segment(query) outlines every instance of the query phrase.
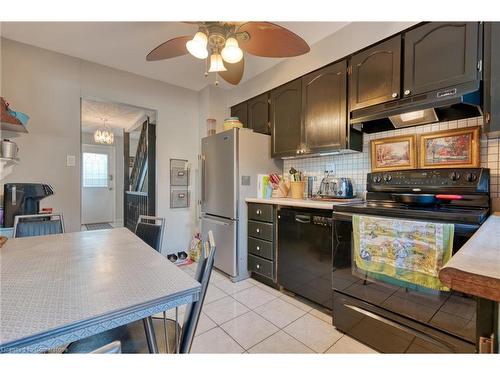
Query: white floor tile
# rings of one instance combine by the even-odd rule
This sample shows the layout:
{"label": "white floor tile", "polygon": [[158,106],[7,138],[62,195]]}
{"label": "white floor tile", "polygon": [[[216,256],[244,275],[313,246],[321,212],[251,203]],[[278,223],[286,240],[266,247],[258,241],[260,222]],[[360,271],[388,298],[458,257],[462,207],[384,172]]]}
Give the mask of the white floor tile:
{"label": "white floor tile", "polygon": [[280,297],[280,298],[289,303],[307,312],[311,311],[313,308],[302,299],[299,297],[292,297],[288,295],[284,294]]}
{"label": "white floor tile", "polygon": [[374,354],[378,353],[378,352],[348,336],[344,335],[341,339],[336,342],[332,347],[328,349],[326,353],[346,353],[367,354]]}
{"label": "white floor tile", "polygon": [[243,353],[244,349],[234,340],[225,332],[220,328],[216,327],[195,337],[192,344],[191,353]]}
{"label": "white floor tile", "polygon": [[279,331],[258,344],[247,350],[251,353],[275,353],[279,354],[290,353],[314,353],[312,350],[294,338],[283,331]]}
{"label": "white floor tile", "polygon": [[312,315],[307,314],[284,328],[284,331],[315,351],[322,354],[344,335],[331,325]]}
{"label": "white floor tile", "polygon": [[209,284],[205,297],[205,299],[204,303],[207,304],[223,298],[227,296],[227,294],[212,284]]}
{"label": "white floor tile", "polygon": [[283,300],[278,298],[256,308],[254,311],[268,320],[280,328],[284,327],[300,317],[306,314],[306,312],[291,304]]}
{"label": "white floor tile", "polygon": [[240,292],[234,294],[233,297],[234,298],[245,305],[251,309],[253,309],[266,303],[278,297],[276,297],[268,293],[262,289],[256,286],[251,287]]}
{"label": "white floor tile", "polygon": [[205,314],[202,312],[199,319],[195,334],[195,336],[197,336],[217,326],[217,324],[213,321]]}
{"label": "white floor tile", "polygon": [[203,307],[202,311],[211,319],[215,322],[220,325],[245,313],[250,310],[242,304],[231,297],[228,296],[223,298],[212,303],[206,304]]}
{"label": "white floor tile", "polygon": [[246,280],[243,280],[235,283],[230,280],[231,279],[225,278],[225,279],[213,281],[213,285],[230,295],[236,293],[254,286],[254,285]]}
{"label": "white floor tile", "polygon": [[284,294],[283,293],[276,289],[262,283],[257,283],[259,284],[254,284],[257,286],[270,294],[276,296],[276,297],[280,297]]}
{"label": "white floor tile", "polygon": [[316,309],[312,309],[309,313],[314,316],[326,322],[327,323],[332,324],[332,315],[326,313],[326,312]]}
{"label": "white floor tile", "polygon": [[278,331],[278,328],[254,312],[249,312],[221,325],[221,328],[225,331],[245,349],[248,349],[260,342]]}

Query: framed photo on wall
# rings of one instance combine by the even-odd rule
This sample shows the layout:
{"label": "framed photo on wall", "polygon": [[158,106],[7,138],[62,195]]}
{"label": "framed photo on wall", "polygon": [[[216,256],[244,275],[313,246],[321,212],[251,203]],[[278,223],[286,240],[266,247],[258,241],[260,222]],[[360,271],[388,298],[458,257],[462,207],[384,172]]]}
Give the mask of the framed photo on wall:
{"label": "framed photo on wall", "polygon": [[413,169],[417,167],[416,148],[416,135],[405,135],[372,140],[371,143],[371,168],[373,172],[382,171],[387,171],[405,169]]}
{"label": "framed photo on wall", "polygon": [[480,167],[480,150],[479,127],[466,128],[441,131],[419,135],[419,168],[438,168],[461,167]]}

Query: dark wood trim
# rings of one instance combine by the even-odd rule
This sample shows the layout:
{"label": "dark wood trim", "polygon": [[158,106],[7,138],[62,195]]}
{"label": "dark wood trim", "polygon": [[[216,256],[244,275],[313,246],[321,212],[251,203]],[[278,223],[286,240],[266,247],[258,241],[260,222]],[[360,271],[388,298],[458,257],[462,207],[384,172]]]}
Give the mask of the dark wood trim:
{"label": "dark wood trim", "polygon": [[148,144],[147,150],[148,176],[148,216],[155,216],[156,212],[156,125],[150,123],[148,118],[147,140]]}
{"label": "dark wood trim", "polygon": [[123,197],[123,216],[124,224],[123,222],[124,227],[127,227],[127,221],[126,223],[127,217],[126,213],[127,211],[127,204],[126,193],[129,189],[130,180],[129,179],[130,171],[129,167],[130,157],[130,132],[124,132],[123,137],[124,144],[123,147],[124,168]]}

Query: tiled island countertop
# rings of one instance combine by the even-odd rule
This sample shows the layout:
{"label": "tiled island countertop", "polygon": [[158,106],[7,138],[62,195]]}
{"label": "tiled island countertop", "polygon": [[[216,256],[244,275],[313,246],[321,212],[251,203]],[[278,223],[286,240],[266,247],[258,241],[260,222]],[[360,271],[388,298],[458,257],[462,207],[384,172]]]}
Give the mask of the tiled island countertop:
{"label": "tiled island countertop", "polygon": [[307,199],[280,198],[247,198],[246,201],[248,203],[258,203],[278,205],[284,206],[299,207],[320,209],[333,210],[335,205],[347,204],[352,203],[362,202],[362,198],[345,199],[331,200],[325,201],[321,200]]}
{"label": "tiled island countertop", "polygon": [[439,273],[440,280],[447,286],[455,290],[467,293],[495,301],[500,302],[500,212],[494,212],[464,246],[446,263]]}

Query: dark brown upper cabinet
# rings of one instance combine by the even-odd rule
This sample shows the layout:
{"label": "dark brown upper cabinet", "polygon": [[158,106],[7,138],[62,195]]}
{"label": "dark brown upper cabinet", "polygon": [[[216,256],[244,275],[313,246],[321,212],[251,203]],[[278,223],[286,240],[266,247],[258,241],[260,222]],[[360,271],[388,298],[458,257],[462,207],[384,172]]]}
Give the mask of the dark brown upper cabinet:
{"label": "dark brown upper cabinet", "polygon": [[244,127],[248,127],[248,109],[247,102],[243,102],[231,107],[231,117],[238,117],[240,122],[242,123]]}
{"label": "dark brown upper cabinet", "polygon": [[269,117],[269,93],[265,93],[258,96],[247,101],[248,111],[248,128],[252,129],[256,132],[264,134],[271,134],[271,131]]}
{"label": "dark brown upper cabinet", "polygon": [[484,74],[484,129],[485,133],[490,137],[500,137],[500,22],[486,22],[484,26],[484,63],[485,67]]}
{"label": "dark brown upper cabinet", "polygon": [[400,98],[401,86],[401,36],[399,35],[388,40],[353,55],[350,61],[349,73],[349,102],[350,110],[354,110],[398,99]]}
{"label": "dark brown upper cabinet", "polygon": [[307,153],[311,153],[334,149],[345,148],[346,144],[347,116],[346,112],[347,108],[346,100],[347,90],[347,82],[346,78],[347,70],[347,66],[346,60],[342,61],[310,73],[302,77],[302,102],[303,124],[303,138]]}
{"label": "dark brown upper cabinet", "polygon": [[296,79],[271,91],[270,96],[270,114],[272,130],[272,157],[290,156],[298,154],[301,143],[301,121],[302,89],[302,83],[301,79]]}
{"label": "dark brown upper cabinet", "polygon": [[478,76],[478,56],[479,22],[430,22],[404,33],[404,66],[403,97],[411,96],[475,80]]}

